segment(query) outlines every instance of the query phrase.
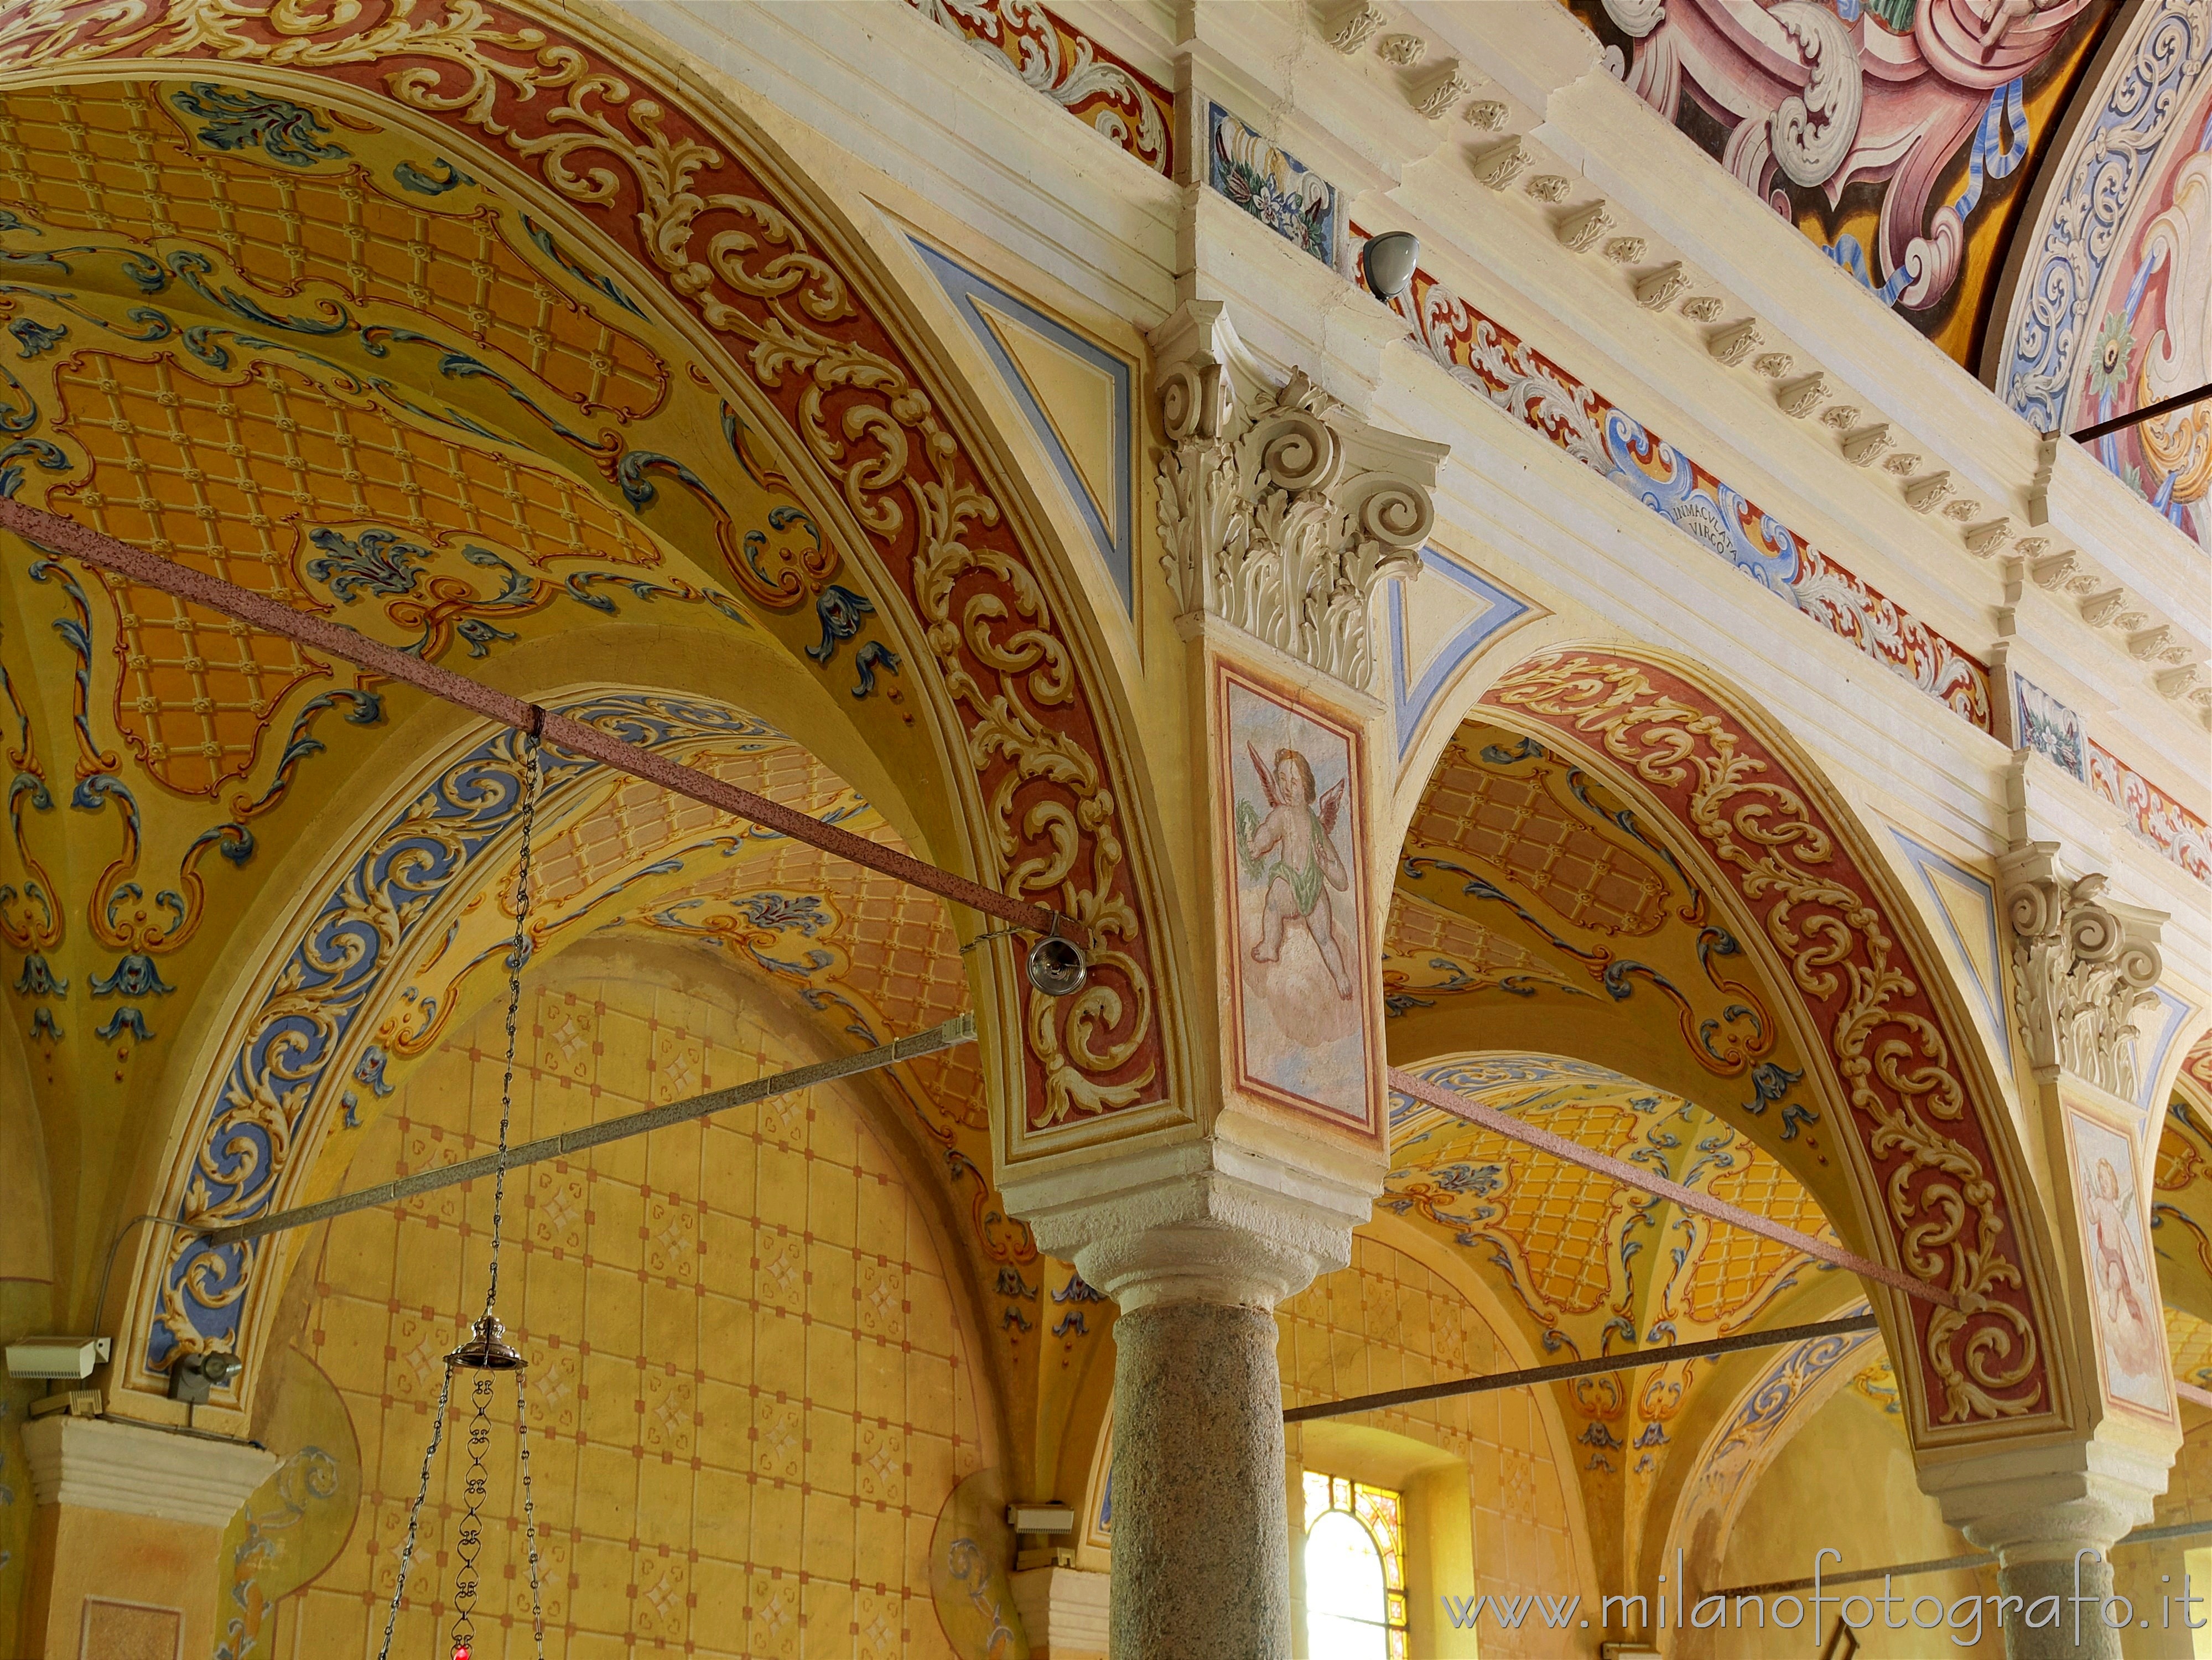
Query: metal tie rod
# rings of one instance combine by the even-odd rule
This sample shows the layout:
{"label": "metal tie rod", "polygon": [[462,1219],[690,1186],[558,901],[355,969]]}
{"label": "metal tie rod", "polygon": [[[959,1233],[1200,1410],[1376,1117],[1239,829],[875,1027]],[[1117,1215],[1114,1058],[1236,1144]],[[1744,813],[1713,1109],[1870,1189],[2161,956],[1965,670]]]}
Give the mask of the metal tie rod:
{"label": "metal tie rod", "polygon": [[1681,1208],[1749,1231],[1911,1296],[1952,1310],[1960,1304],[1948,1288],[1929,1284],[1903,1272],[1740,1208],[1462,1097],[1412,1073],[1393,1067],[1388,1073],[1389,1087],[1447,1113],[1616,1181],[1630,1188],[1669,1200]]}
{"label": "metal tie rod", "polygon": [[[967,1012],[941,1025],[865,1051],[780,1073],[735,1086],[538,1140],[510,1149],[504,1162],[509,1169],[550,1159],[686,1122],[974,1042],[976,1035],[975,1016]],[[237,1224],[204,1228],[188,1220],[184,1224],[210,1246],[238,1243],[495,1174],[501,1162],[497,1153],[413,1173],[392,1182]]]}
{"label": "metal tie rod", "polygon": [[410,685],[475,714],[987,915],[1016,927],[1090,944],[1089,929],[1047,907],[1024,902],[807,815],[378,642],[345,625],[308,613],[21,502],[0,497],[0,526],[29,542],[343,659],[377,676]]}
{"label": "metal tie rod", "polygon": [[1741,1334],[1695,1343],[1638,1350],[1596,1359],[1412,1387],[1286,1409],[1282,1415],[1285,1424],[1337,1417],[1432,1400],[1545,1383],[1753,1349],[1781,1347],[1805,1341],[1878,1329],[1878,1319],[1871,1312],[1829,1321]]}
{"label": "metal tie rod", "polygon": [[2069,435],[2075,441],[2086,444],[2111,434],[2212,399],[2212,383],[2172,397],[2139,410],[2127,412]]}

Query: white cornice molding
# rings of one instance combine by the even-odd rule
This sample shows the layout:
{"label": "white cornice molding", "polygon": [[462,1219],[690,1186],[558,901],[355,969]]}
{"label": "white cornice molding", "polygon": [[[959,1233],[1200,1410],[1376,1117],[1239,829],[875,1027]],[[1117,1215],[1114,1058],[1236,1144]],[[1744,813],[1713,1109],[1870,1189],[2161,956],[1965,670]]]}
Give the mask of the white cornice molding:
{"label": "white cornice molding", "polygon": [[[1598,66],[1593,38],[1554,0],[1383,2],[1382,35],[1412,27],[1429,36],[1428,52],[1411,72],[1328,46],[1324,27],[1351,7],[1289,7],[1224,0],[1070,0],[1077,20],[1149,70],[1188,47],[1198,77],[1250,102],[1239,112],[1338,186],[1370,229],[1403,224],[1429,245],[1424,260],[1478,301],[1491,290],[1500,319],[1967,650],[1987,652],[2004,601],[2005,562],[2031,538],[2071,550],[2136,596],[2160,597],[2160,577],[2195,553],[2117,484],[2061,461],[2047,491],[2056,533],[2030,527],[2029,498],[2040,460],[2036,435]],[[1365,414],[1360,386],[1380,368],[1374,333],[1382,313],[1348,280],[1291,249],[1201,186],[1192,194],[1090,142],[1068,141],[980,54],[896,5],[812,8],[802,30],[785,8],[651,2],[635,11],[795,114],[866,166],[878,167],[1052,276],[1146,328],[1190,297],[1227,299],[1248,325],[1248,344],[1282,377],[1297,362]],[[2168,666],[2136,660],[2108,628],[2097,645],[2067,643],[2088,625],[2069,600],[2034,624],[2043,655],[2082,666],[2118,710],[2103,727],[2140,752],[2128,758],[2169,790],[2189,791],[2204,729],[2156,683]],[[1821,415],[1846,402],[1984,504],[1974,526],[1911,513],[1893,477],[1850,465]],[[1663,315],[1637,304],[1638,269],[1559,245],[1554,219],[1601,195],[1623,216],[1622,234],[1643,237],[1650,271],[1680,260],[1686,285]],[[1720,304],[1710,326],[1754,315],[1796,360],[1783,381],[1713,363],[1683,298]],[[1471,158],[1515,137],[1539,152],[1527,173],[1575,174],[1571,200],[1553,208],[1479,185]],[[1430,121],[1412,100],[1450,61],[1481,78],[1466,111]],[[1437,377],[1428,410],[1395,399],[1393,425],[1437,436],[1474,417],[1451,408],[1468,395]],[[1836,383],[1820,415],[1793,420],[1777,408],[1777,389],[1818,372]],[[2185,639],[2203,632],[2203,607],[2187,590],[2154,609]],[[2010,519],[2013,543],[1977,560],[1964,539],[1978,524]],[[914,45],[890,70],[882,48],[893,37]],[[1653,550],[1669,570],[1703,556]]]}
{"label": "white cornice molding", "polygon": [[26,1425],[21,1438],[37,1504],[108,1511],[216,1529],[225,1527],[247,1498],[279,1465],[276,1455],[253,1446],[100,1419],[52,1414]]}
{"label": "white cornice molding", "polygon": [[[1548,58],[1557,82],[1543,88],[1524,73],[1518,93],[1539,119],[1519,143],[1538,143],[1582,177],[1568,217],[1601,197],[1627,229],[1651,232],[1726,290],[1721,323],[1752,317],[1769,325],[1770,347],[1793,359],[1785,373],[1793,386],[1818,373],[1827,378],[1826,403],[1855,406],[1859,432],[1887,421],[1897,448],[1923,454],[1916,480],[1948,471],[1954,494],[1980,505],[1954,525],[1925,520],[1917,534],[1987,559],[2024,528],[2049,521],[2088,557],[2106,566],[2202,658],[2211,642],[2197,550],[2086,454],[2063,458],[2044,504],[2049,462],[2041,437],[1976,380],[1864,289],[1613,77],[1556,50]],[[1494,76],[1524,37],[1561,29],[1589,38],[1562,9],[1510,4],[1478,8],[1411,4],[1409,15]],[[1484,238],[1450,234],[1464,227],[1461,213],[1434,199],[1425,203],[1431,225],[1480,258]],[[2114,662],[2112,672],[2172,697],[2151,671]],[[1632,371],[1641,353],[1615,346],[1616,356]],[[2159,721],[2156,697],[2144,698],[2142,713]],[[1466,160],[1438,155],[1447,172]],[[1867,479],[1862,473],[1848,487],[1863,495]],[[1701,285],[1685,270],[1685,291]]]}

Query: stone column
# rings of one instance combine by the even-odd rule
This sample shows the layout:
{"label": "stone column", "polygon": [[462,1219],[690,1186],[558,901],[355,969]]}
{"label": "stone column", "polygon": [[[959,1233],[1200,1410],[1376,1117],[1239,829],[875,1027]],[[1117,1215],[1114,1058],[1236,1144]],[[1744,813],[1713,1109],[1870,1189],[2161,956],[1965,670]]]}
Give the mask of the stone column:
{"label": "stone column", "polygon": [[1115,1660],[1290,1660],[1291,1644],[1281,1383],[1276,1365],[1275,1304],[1322,1274],[1348,1263],[1352,1229],[1369,1214],[1370,1189],[1228,1148],[1219,1140],[1185,1144],[1164,1162],[1183,1169],[1101,1201],[1029,1208],[1042,1248],[1073,1258],[1085,1280],[1116,1299],[1110,1651]]}
{"label": "stone column", "polygon": [[[2166,1461],[2092,1441],[1984,1456],[1968,1462],[1923,1471],[1923,1486],[1940,1500],[1946,1519],[1999,1559],[1997,1619],[2004,1635],[2008,1660],[2122,1660],[2124,1625],[2140,1639],[2146,1621],[2153,1633],[2162,1629],[2170,1610],[2157,1604],[2134,1607],[2114,1600],[2111,1548],[2129,1532],[2150,1520],[2154,1499],[2166,1487]],[[2180,1625],[2183,1611],[2177,1602],[2170,1611],[2172,1624]]]}
{"label": "stone column", "polygon": [[1389,1164],[1379,934],[1391,860],[1374,850],[1389,791],[1387,709],[1377,696],[1379,589],[1418,570],[1443,447],[1376,427],[1301,369],[1279,380],[1243,347],[1221,302],[1193,299],[1153,333],[1168,451],[1158,471],[1162,550],[1183,650],[1189,756],[1188,925],[1177,940],[1187,991],[1170,1012],[1182,1061],[1173,1103],[1142,1129],[1102,1124],[1065,1155],[1028,1152],[998,1173],[1009,1213],[1030,1224],[1038,1245],[1117,1303],[1109,1650],[1114,1660],[1291,1660],[1290,1548],[1274,1306],[1319,1274],[1344,1266]]}
{"label": "stone column", "polygon": [[213,1652],[217,1559],[224,1530],[240,1505],[278,1466],[275,1455],[242,1444],[106,1420],[55,1415],[34,1420],[21,1433],[37,1505],[24,1627],[24,1660],[97,1660],[122,1654],[204,1655]]}
{"label": "stone column", "polygon": [[1273,1313],[1263,1306],[1196,1301],[1152,1304],[1124,1311],[1115,1329],[1117,1432],[1113,1457],[1116,1517],[1110,1651],[1116,1658],[1196,1653],[1276,1657],[1290,1653],[1289,1542],[1284,1503],[1281,1400]]}

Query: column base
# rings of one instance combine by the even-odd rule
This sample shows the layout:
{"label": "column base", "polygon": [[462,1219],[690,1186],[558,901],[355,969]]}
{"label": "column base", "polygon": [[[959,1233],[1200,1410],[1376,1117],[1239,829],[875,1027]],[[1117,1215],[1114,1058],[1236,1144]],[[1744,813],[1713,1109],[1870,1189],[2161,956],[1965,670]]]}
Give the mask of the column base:
{"label": "column base", "polygon": [[1033,1660],[1106,1660],[1109,1645],[1109,1575],[1064,1566],[1047,1566],[1014,1572],[1009,1581]]}

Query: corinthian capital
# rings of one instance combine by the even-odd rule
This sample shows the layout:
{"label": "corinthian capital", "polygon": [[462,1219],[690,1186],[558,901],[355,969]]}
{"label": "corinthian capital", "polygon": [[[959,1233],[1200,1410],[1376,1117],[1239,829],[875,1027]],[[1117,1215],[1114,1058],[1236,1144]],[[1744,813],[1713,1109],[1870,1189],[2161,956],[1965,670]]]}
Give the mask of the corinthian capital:
{"label": "corinthian capital", "polygon": [[1372,428],[1298,371],[1279,389],[1233,367],[1234,336],[1218,304],[1193,301],[1158,331],[1162,411],[1170,447],[1159,464],[1159,522],[1166,552],[1162,562],[1182,614],[1209,613],[1364,692],[1374,678],[1373,594],[1384,578],[1416,573],[1420,547],[1435,522],[1431,491],[1447,447]]}
{"label": "corinthian capital", "polygon": [[2136,1013],[2158,1000],[2154,988],[2163,972],[2159,935],[2165,915],[2106,897],[2104,874],[2069,877],[2057,860],[2057,843],[2033,842],[2003,854],[2000,861],[2005,905],[2012,929],[2016,1010],[2033,1067],[2063,1070],[2130,1100],[2138,1093]]}

